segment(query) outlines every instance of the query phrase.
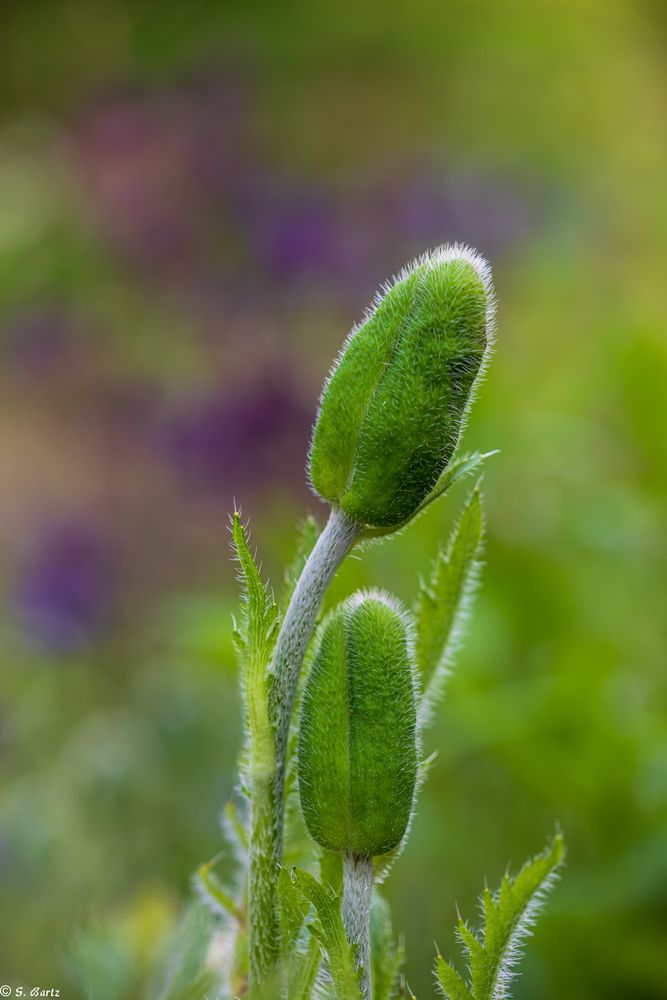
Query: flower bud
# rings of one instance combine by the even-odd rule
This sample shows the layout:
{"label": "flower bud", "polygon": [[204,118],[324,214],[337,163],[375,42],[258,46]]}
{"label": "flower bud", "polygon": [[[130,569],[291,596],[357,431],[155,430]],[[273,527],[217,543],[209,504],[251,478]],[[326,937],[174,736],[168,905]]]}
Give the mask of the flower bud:
{"label": "flower bud", "polygon": [[342,508],[350,518],[368,527],[393,529],[413,516],[433,490],[455,451],[477,381],[483,369],[491,338],[494,306],[490,267],[478,254],[461,246],[445,246],[424,255],[403,271],[392,285],[384,287],[361,325],[351,332],[325,384],[311,444],[309,473],[312,486],[321,497]]}
{"label": "flower bud", "polygon": [[336,609],[325,622],[304,693],[299,737],[298,758],[299,787],[303,814],[312,837],[324,848],[370,857],[382,854],[399,845],[408,825],[412,809],[417,770],[416,708],[409,632],[406,615],[391,598],[379,592],[355,595]]}

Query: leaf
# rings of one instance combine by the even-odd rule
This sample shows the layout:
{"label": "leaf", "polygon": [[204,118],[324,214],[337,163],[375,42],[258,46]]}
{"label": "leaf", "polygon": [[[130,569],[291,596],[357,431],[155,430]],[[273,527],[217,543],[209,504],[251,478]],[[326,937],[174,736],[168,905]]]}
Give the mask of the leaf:
{"label": "leaf", "polygon": [[281,612],[285,612],[288,606],[297,583],[305,566],[307,560],[319,536],[319,527],[314,517],[309,515],[300,522],[297,531],[296,551],[292,560],[285,570],[280,602]]}
{"label": "leaf", "polygon": [[159,1000],[201,1000],[207,990],[213,986],[214,978],[212,971],[206,968],[206,960],[211,940],[213,925],[212,918],[201,903],[195,902],[188,908],[179,926],[170,955],[162,988],[158,993]]}
{"label": "leaf", "polygon": [[400,979],[405,957],[403,946],[394,940],[390,910],[388,904],[378,891],[374,890],[372,900],[370,920],[372,981],[373,987],[373,1000],[396,1000],[400,995]]}
{"label": "leaf", "polygon": [[287,868],[283,866],[279,872],[277,882],[277,892],[279,923],[281,939],[281,950],[284,955],[288,955],[295,943],[309,909],[309,905],[301,892],[294,883]]}
{"label": "leaf", "polygon": [[528,937],[547,890],[551,887],[564,860],[565,851],[563,838],[559,833],[541,854],[528,861],[514,878],[506,873],[496,894],[485,888],[482,898],[484,926],[481,932],[473,932],[463,920],[459,919],[457,934],[465,952],[469,971],[469,981],[467,985],[456,971],[439,954],[436,965],[436,977],[443,996],[448,1000],[508,1000],[510,982],[515,974],[524,941]]}
{"label": "leaf", "polygon": [[219,859],[219,855],[209,861],[200,865],[195,874],[194,879],[195,887],[200,894],[204,902],[211,908],[214,913],[222,914],[227,913],[240,923],[244,920],[245,916],[235,899],[233,892],[225,887],[215,875],[213,870]]}
{"label": "leaf", "polygon": [[480,489],[478,484],[472,491],[450,537],[446,551],[439,553],[434,563],[429,581],[421,584],[415,613],[416,625],[415,658],[421,678],[422,693],[418,713],[419,726],[423,727],[430,721],[435,706],[441,696],[451,659],[460,640],[479,572],[484,539],[484,519]]}
{"label": "leaf", "polygon": [[486,460],[498,454],[498,449],[485,453],[481,453],[477,451],[463,455],[451,462],[444,471],[437,483],[422,505],[422,510],[448,491],[458,480],[462,479],[475,472],[479,471]]}
{"label": "leaf", "polygon": [[241,569],[241,577],[244,589],[241,608],[242,612],[240,626],[234,631],[234,639],[241,659],[242,669],[242,687],[246,717],[246,730],[251,781],[264,780],[273,772],[273,736],[268,714],[267,681],[268,669],[279,626],[278,608],[261,579],[257,566],[248,546],[245,532],[237,511],[233,516],[232,534],[237,556]]}
{"label": "leaf", "polygon": [[315,918],[308,926],[310,933],[318,942],[323,955],[327,963],[334,989],[336,1000],[362,1000],[359,980],[360,973],[355,969],[355,962],[352,950],[346,939],[342,918],[340,897],[330,888],[324,886],[309,873],[301,869],[294,869],[292,876],[293,882],[307,902],[313,906],[316,914]]}
{"label": "leaf", "polygon": [[287,868],[281,867],[277,881],[277,896],[281,945],[280,949],[286,966],[287,982],[287,996],[292,1000],[310,1000],[312,990],[321,962],[320,945],[316,938],[309,934],[308,944],[305,951],[298,946],[298,939],[306,917],[310,909],[310,904],[292,879]]}
{"label": "leaf", "polygon": [[370,540],[400,531],[422,513],[434,502],[450,490],[454,483],[481,469],[484,462],[498,453],[498,449],[485,453],[476,452],[465,454],[451,462],[444,471],[436,485],[412,515],[402,523],[390,528],[365,528],[363,534],[363,539]]}
{"label": "leaf", "polygon": [[137,968],[128,943],[112,928],[88,928],[77,933],[66,954],[66,965],[80,987],[82,994],[95,1000],[123,1000],[130,997],[137,988]]}

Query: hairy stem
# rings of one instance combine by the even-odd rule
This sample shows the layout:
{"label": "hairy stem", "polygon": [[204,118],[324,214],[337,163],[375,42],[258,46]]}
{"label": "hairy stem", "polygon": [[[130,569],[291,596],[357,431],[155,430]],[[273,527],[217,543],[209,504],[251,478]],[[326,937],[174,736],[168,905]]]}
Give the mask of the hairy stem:
{"label": "hairy stem", "polygon": [[371,996],[370,906],[373,881],[373,863],[371,858],[347,853],[344,857],[343,866],[344,893],[343,898],[343,922],[349,944],[357,946],[356,959],[357,968],[362,969],[361,982],[361,993],[365,1000]]}
{"label": "hairy stem", "polygon": [[290,724],[301,668],[324,595],[333,577],[361,531],[360,526],[353,522],[339,509],[334,507],[297,583],[278,635],[271,668],[272,682],[269,693],[269,715],[274,734],[274,768],[272,777],[252,789],[249,894],[249,972],[250,984],[259,983],[276,959],[278,939],[275,907],[275,879],[282,856],[284,810],[284,789]]}

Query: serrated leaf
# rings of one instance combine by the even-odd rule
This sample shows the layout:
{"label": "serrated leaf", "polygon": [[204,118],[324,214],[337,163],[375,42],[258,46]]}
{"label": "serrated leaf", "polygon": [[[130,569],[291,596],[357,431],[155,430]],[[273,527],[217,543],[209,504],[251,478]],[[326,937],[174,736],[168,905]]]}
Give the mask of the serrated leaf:
{"label": "serrated leaf", "polygon": [[244,921],[244,914],[235,899],[233,891],[224,886],[216,876],[213,869],[220,858],[218,856],[199,866],[194,877],[194,884],[202,899],[215,913],[225,913],[232,917],[239,922]]}
{"label": "serrated leaf", "polygon": [[297,583],[309,556],[317,540],[320,530],[318,525],[313,516],[308,516],[301,521],[297,529],[296,551],[285,571],[282,590],[280,597],[280,609],[284,613],[288,606]]}
{"label": "serrated leaf", "polygon": [[286,970],[286,995],[292,1000],[309,1000],[321,961],[320,947],[316,939],[310,936],[305,950],[299,943],[299,937],[306,917],[310,909],[310,905],[294,882],[287,868],[281,867],[277,881],[277,896],[280,936],[280,949]]}
{"label": "serrated leaf", "polygon": [[251,780],[261,780],[267,778],[273,771],[273,735],[268,713],[268,668],[279,628],[278,609],[262,579],[248,545],[246,535],[238,513],[234,512],[232,530],[233,541],[240,566],[243,589],[241,622],[235,632],[242,668],[242,687],[246,719],[247,751]]}
{"label": "serrated leaf", "polygon": [[281,950],[284,955],[288,955],[295,943],[309,909],[309,906],[302,893],[295,884],[287,868],[283,866],[279,872],[276,886],[278,906],[279,924],[281,939]]}
{"label": "serrated leaf", "polygon": [[313,989],[321,964],[322,958],[320,944],[316,938],[311,936],[306,949],[304,953],[297,953],[290,958],[288,968],[288,984],[287,997],[291,1000],[311,1000]]}
{"label": "serrated leaf", "polygon": [[372,984],[373,988],[373,1000],[396,1000],[400,995],[400,979],[405,957],[403,945],[396,942],[393,933],[390,908],[388,904],[376,889],[373,893],[370,918]]}
{"label": "serrated leaf", "polygon": [[416,623],[415,658],[421,681],[422,693],[417,720],[422,727],[430,721],[434,708],[442,693],[450,662],[459,641],[479,572],[484,536],[484,520],[480,488],[476,486],[471,493],[449,540],[447,549],[436,557],[429,580],[421,585],[415,613]]}
{"label": "serrated leaf", "polygon": [[436,964],[436,973],[437,983],[444,997],[448,1000],[474,1000],[473,996],[458,973],[439,955]]}
{"label": "serrated leaf", "polygon": [[526,863],[516,876],[505,875],[496,894],[485,889],[481,899],[485,925],[481,932],[476,933],[460,920],[458,927],[458,936],[465,951],[469,973],[469,981],[467,986],[458,973],[438,955],[435,977],[446,1000],[508,1000],[511,980],[516,973],[516,965],[521,954],[522,945],[529,933],[546,891],[551,887],[563,862],[565,850],[562,836],[557,834],[544,851]]}
{"label": "serrated leaf", "polygon": [[299,890],[306,901],[313,906],[316,916],[308,926],[310,933],[318,942],[328,967],[334,989],[336,1000],[362,1000],[359,980],[360,973],[356,970],[353,952],[347,941],[343,925],[340,898],[331,888],[324,886],[308,872],[296,868],[292,874],[294,884]]}
{"label": "serrated leaf", "polygon": [[458,481],[474,473],[479,473],[485,461],[498,453],[498,449],[485,453],[475,452],[465,454],[451,462],[444,471],[436,485],[423,503],[422,508],[430,504],[445,493]]}

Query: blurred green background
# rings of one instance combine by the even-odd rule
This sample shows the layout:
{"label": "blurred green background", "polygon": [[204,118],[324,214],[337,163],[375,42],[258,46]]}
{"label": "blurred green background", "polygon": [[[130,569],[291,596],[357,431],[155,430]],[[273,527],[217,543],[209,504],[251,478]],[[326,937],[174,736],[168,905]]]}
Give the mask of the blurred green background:
{"label": "blurred green background", "polygon": [[[417,252],[444,241],[469,241],[492,261],[500,304],[497,352],[465,439],[468,448],[502,449],[487,470],[488,562],[468,639],[426,749],[440,754],[421,801],[409,846],[386,887],[409,950],[408,979],[420,998],[432,996],[433,939],[451,957],[456,906],[473,918],[478,889],[538,849],[558,822],[569,840],[569,864],[528,949],[516,997],[652,1000],[667,995],[667,730],[665,661],[667,437],[667,249],[667,8],[657,0],[508,0],[251,4],[6,2],[0,15],[0,509],[2,614],[0,700],[0,981],[61,988],[65,997],[83,997],[68,959],[78,930],[113,938],[117,956],[97,1000],[136,999],[144,972],[188,893],[191,871],[220,849],[219,811],[233,790],[240,712],[229,626],[236,599],[226,520],[235,500],[249,519],[265,572],[277,583],[301,512],[320,509],[305,487],[304,460],[319,387],[333,355],[379,283]],[[465,493],[460,490],[402,535],[345,566],[331,596],[379,583],[411,602],[418,577],[449,529]]]}

